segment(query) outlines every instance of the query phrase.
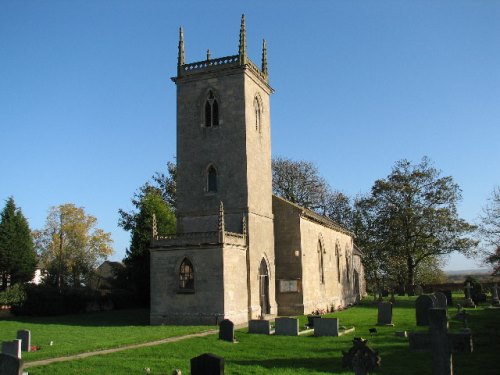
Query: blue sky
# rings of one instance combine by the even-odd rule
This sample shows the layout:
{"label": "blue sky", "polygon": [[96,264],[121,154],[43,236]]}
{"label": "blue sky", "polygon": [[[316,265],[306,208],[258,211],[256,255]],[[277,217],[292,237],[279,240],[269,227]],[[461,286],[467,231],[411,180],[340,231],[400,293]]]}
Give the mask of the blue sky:
{"label": "blue sky", "polygon": [[[128,1],[124,0],[46,1],[2,0],[0,6],[0,201],[12,195],[35,230],[42,227],[50,206],[73,202],[98,218],[100,228],[113,233],[115,253],[112,259],[122,259],[130,237],[117,226],[119,208],[130,209],[132,193],[175,156],[175,86],[169,78],[175,75],[179,26],[184,26],[187,62],[203,60],[209,47],[213,58],[236,54],[241,13],[246,14],[248,51],[252,60],[259,64],[262,38],[267,39],[270,82],[276,91],[271,100],[272,154],[315,162],[331,186],[351,196],[369,191],[375,180],[388,175],[395,161],[404,158],[417,162],[426,154],[444,174],[453,176],[464,192],[459,211],[462,217],[474,223],[494,186],[500,184],[500,21],[500,1],[213,1]],[[478,267],[475,262],[453,255],[445,269],[465,269]]]}

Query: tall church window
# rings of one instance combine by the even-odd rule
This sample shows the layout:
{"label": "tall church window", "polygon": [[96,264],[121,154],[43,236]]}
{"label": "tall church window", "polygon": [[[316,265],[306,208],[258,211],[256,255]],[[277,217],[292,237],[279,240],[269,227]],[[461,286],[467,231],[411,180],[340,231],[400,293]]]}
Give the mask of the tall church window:
{"label": "tall church window", "polygon": [[324,279],[324,267],[323,248],[321,242],[322,241],[318,241],[318,253],[319,271],[319,275],[320,283],[323,284],[324,284],[325,280]]}
{"label": "tall church window", "polygon": [[210,165],[207,171],[207,192],[217,192],[217,172],[214,166]]}
{"label": "tall church window", "polygon": [[218,102],[212,90],[209,90],[207,98],[205,104],[205,126],[208,127],[219,126],[219,113]]}
{"label": "tall church window", "polygon": [[257,96],[256,98],[255,96],[254,101],[255,121],[255,130],[259,132],[261,131],[261,122],[262,110],[260,102]]}
{"label": "tall church window", "polygon": [[180,266],[179,277],[179,289],[186,290],[193,290],[194,288],[194,273],[192,264],[186,257],[182,262]]}
{"label": "tall church window", "polygon": [[340,284],[341,279],[340,270],[340,250],[338,245],[337,243],[335,250],[336,259],[337,269],[338,281]]}
{"label": "tall church window", "polygon": [[350,257],[348,255],[348,249],[346,246],[346,252],[345,250],[346,258],[346,277],[348,282],[350,282]]}

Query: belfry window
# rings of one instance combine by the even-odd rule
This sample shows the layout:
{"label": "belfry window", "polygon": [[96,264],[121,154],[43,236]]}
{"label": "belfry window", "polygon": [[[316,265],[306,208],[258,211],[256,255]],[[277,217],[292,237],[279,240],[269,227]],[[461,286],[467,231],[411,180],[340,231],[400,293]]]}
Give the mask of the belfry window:
{"label": "belfry window", "polygon": [[207,98],[205,104],[205,126],[208,127],[218,126],[219,124],[219,114],[218,103],[212,91],[213,90],[209,90]]}
{"label": "belfry window", "polygon": [[192,264],[186,257],[182,262],[180,266],[179,277],[179,289],[186,290],[186,289],[191,290],[195,289],[194,288],[194,273]]}
{"label": "belfry window", "polygon": [[258,98],[256,96],[254,100],[255,120],[255,130],[259,132],[260,132],[261,128],[261,112],[262,112],[260,103]]}
{"label": "belfry window", "polygon": [[207,192],[217,192],[217,172],[215,168],[212,165],[208,168],[207,173]]}

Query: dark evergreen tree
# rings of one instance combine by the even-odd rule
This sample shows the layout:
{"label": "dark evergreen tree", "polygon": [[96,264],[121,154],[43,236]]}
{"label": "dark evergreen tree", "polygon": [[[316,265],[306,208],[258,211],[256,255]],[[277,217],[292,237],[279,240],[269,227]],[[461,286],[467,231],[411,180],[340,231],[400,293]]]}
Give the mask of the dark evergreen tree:
{"label": "dark evergreen tree", "polygon": [[0,289],[4,290],[10,285],[26,282],[31,280],[35,271],[37,263],[37,258],[31,233],[28,223],[21,211],[15,204],[14,199],[10,197],[0,215]]}

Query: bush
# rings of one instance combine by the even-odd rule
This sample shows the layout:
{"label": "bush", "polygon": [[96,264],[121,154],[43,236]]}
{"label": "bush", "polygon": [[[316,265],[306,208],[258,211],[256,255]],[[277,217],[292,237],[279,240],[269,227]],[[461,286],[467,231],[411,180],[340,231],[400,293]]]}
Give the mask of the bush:
{"label": "bush", "polygon": [[22,284],[16,284],[2,292],[0,292],[0,306],[6,306],[19,305],[24,301],[26,297],[26,293]]}
{"label": "bush", "polygon": [[23,302],[12,306],[12,312],[16,315],[45,316],[66,314],[84,312],[88,303],[92,298],[91,293],[84,289],[77,289],[75,288],[59,290],[55,288],[47,286],[30,286],[26,288],[26,298]]}

